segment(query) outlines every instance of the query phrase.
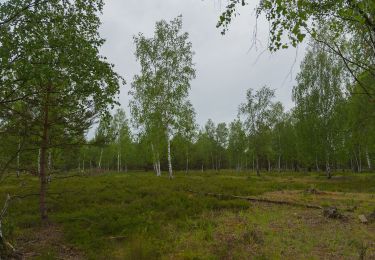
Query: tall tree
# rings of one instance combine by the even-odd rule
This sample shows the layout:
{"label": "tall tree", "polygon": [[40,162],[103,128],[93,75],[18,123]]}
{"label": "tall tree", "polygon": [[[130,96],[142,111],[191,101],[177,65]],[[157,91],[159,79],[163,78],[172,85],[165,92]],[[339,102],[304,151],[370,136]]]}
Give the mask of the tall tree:
{"label": "tall tree", "polygon": [[283,124],[285,120],[284,108],[282,104],[279,102],[277,102],[272,106],[270,116],[271,125],[273,133],[272,132],[273,145],[274,149],[273,150],[277,155],[277,166],[279,173],[281,170],[281,159],[283,151],[282,150],[282,146],[281,133],[284,126]]}
{"label": "tall tree", "polygon": [[115,146],[114,148],[116,151],[117,170],[118,172],[122,171],[123,167],[123,163],[125,160],[125,170],[127,170],[127,166],[126,162],[129,149],[131,145],[131,136],[128,119],[126,117],[125,111],[122,109],[117,109],[113,117],[111,124],[112,131],[114,135],[115,142]]}
{"label": "tall tree", "polygon": [[238,119],[236,120],[235,120],[229,124],[228,144],[228,148],[231,164],[230,162],[231,166],[235,165],[236,170],[239,171],[242,169],[243,161],[242,163],[244,152],[248,149],[247,144],[246,135],[242,122]]}
{"label": "tall tree", "polygon": [[[2,45],[1,60],[7,60],[9,65],[1,68],[1,79],[2,91],[9,94],[18,99],[17,103],[1,103],[2,120],[7,121],[15,114],[19,119],[18,123],[21,128],[26,122],[29,126],[28,132],[38,139],[36,143],[40,150],[40,213],[43,220],[47,219],[46,195],[47,185],[47,156],[49,148],[65,145],[68,140],[74,140],[69,136],[82,136],[98,117],[107,115],[108,106],[115,103],[114,97],[118,93],[120,77],[113,71],[113,66],[107,62],[98,52],[104,41],[98,34],[100,23],[98,15],[103,9],[103,0],[82,0],[78,1],[60,0],[50,0],[23,11],[22,18],[11,24],[1,27],[0,40]],[[10,11],[13,3],[20,2],[16,0],[11,0],[7,2]],[[0,16],[4,16],[4,12],[0,12]]]}
{"label": "tall tree", "polygon": [[316,155],[320,150],[324,155],[327,178],[331,178],[331,161],[340,128],[337,124],[336,116],[338,103],[343,100],[343,92],[342,94],[343,83],[342,64],[334,56],[327,54],[321,44],[314,44],[308,52],[304,60],[301,65],[301,71],[297,76],[297,85],[293,90],[293,98],[296,103],[296,112],[299,122],[308,122],[305,125],[305,131],[311,132],[304,137],[317,141],[317,146]]}
{"label": "tall tree", "polygon": [[216,165],[217,170],[220,170],[222,166],[222,161],[224,152],[227,147],[228,143],[228,129],[226,125],[226,123],[222,122],[224,123],[219,123],[216,128],[215,139],[216,139],[217,149],[217,157],[216,161],[217,167]]}
{"label": "tall tree", "polygon": [[255,156],[256,162],[256,167],[257,175],[260,175],[259,161],[259,157],[263,154],[266,147],[267,136],[265,135],[265,131],[269,128],[270,124],[270,115],[272,107],[272,97],[274,99],[275,91],[271,89],[266,86],[264,86],[255,92],[251,89],[248,90],[246,96],[246,102],[240,105],[239,110],[239,115],[244,117],[244,122],[247,132],[249,138],[251,138]]}
{"label": "tall tree", "polygon": [[191,144],[192,144],[194,139],[196,135],[197,126],[195,122],[195,115],[196,115],[193,107],[191,103],[187,102],[181,115],[181,119],[179,123],[178,131],[182,138],[185,145],[186,157],[186,165],[185,172],[188,173],[189,171],[189,160]]}
{"label": "tall tree", "polygon": [[156,23],[154,37],[148,38],[141,34],[135,37],[136,50],[135,55],[141,66],[141,74],[135,76],[130,93],[133,98],[130,103],[133,116],[136,121],[146,129],[150,127],[157,120],[163,129],[167,141],[169,178],[173,178],[171,153],[170,144],[171,138],[176,131],[188,104],[187,100],[190,87],[190,82],[195,76],[195,71],[193,61],[193,56],[192,45],[188,40],[188,33],[182,33],[182,17],[180,16],[168,23],[163,20]]}

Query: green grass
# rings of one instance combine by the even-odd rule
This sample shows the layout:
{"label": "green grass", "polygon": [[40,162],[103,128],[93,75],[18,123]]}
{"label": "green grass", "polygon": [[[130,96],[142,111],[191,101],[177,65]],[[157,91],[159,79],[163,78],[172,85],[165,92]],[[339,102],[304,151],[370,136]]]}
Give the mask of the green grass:
{"label": "green grass", "polygon": [[[293,173],[267,174],[257,177],[252,173],[237,173],[229,171],[217,172],[195,172],[188,175],[177,173],[175,179],[170,180],[165,176],[159,178],[150,173],[109,173],[98,176],[80,177],[53,180],[49,187],[48,205],[50,222],[62,229],[62,243],[73,248],[87,259],[270,259],[281,259],[292,258],[309,259],[332,258],[357,258],[364,249],[367,256],[375,257],[375,224],[364,225],[357,222],[357,213],[369,213],[375,209],[375,174],[336,174],[332,180],[328,180],[321,173],[297,174]],[[4,224],[5,235],[15,246],[27,251],[34,250],[36,259],[55,259],[59,253],[55,246],[48,243],[31,247],[25,246],[27,238],[43,229],[40,224],[38,212],[38,197],[31,197],[13,201]],[[186,190],[248,196],[267,196],[270,192],[304,190],[312,187],[327,192],[341,192],[339,198],[306,194],[302,192],[292,196],[295,200],[323,205],[335,205],[344,209],[357,205],[355,212],[346,213],[349,219],[345,221],[325,219],[319,210],[315,210],[281,205],[267,205],[232,199],[222,199],[190,193]],[[15,194],[38,193],[38,179],[27,176],[5,179],[0,188],[0,198],[4,199],[6,193]],[[274,193],[284,199],[282,193]]]}

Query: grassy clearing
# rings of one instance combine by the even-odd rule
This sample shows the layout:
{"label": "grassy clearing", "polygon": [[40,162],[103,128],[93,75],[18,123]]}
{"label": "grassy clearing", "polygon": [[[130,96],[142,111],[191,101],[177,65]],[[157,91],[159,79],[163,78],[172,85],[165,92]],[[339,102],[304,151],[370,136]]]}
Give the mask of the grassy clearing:
{"label": "grassy clearing", "polygon": [[[323,174],[265,174],[259,178],[251,174],[223,171],[218,174],[209,172],[201,173],[197,172],[186,175],[178,172],[174,180],[170,180],[166,177],[157,178],[150,173],[108,174],[104,175],[53,180],[49,187],[48,203],[51,226],[47,228],[40,225],[38,211],[38,197],[29,197],[12,203],[4,225],[6,237],[28,258],[43,259],[199,259],[322,259],[357,259],[364,254],[369,259],[375,258],[375,222],[367,225],[359,223],[358,214],[367,214],[375,210],[375,174],[345,174],[337,175],[331,180],[327,180]],[[300,208],[282,205],[270,205],[233,199],[222,199],[185,192],[189,189],[200,192],[209,192],[248,196],[258,196],[272,199],[287,200],[320,205],[334,205],[342,209],[348,218],[344,221],[325,218],[320,210]],[[17,179],[13,178],[7,179],[0,187],[1,198],[5,199],[5,194],[28,194],[38,192],[38,179],[26,176]],[[312,187],[324,193],[319,194],[310,194],[303,191]]]}

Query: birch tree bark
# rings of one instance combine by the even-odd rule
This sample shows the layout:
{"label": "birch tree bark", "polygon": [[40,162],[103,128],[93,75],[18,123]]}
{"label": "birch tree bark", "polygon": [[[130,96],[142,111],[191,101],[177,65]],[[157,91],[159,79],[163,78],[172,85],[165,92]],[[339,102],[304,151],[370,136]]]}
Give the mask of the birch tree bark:
{"label": "birch tree bark", "polygon": [[171,145],[170,138],[168,130],[167,129],[167,134],[166,132],[167,137],[168,153],[168,162],[169,178],[172,179],[173,177],[172,163],[171,152],[171,147],[170,147]]}
{"label": "birch tree bark", "polygon": [[368,147],[366,147],[365,154],[366,154],[366,158],[368,166],[368,169],[371,170],[372,170],[372,168],[371,159],[368,151]]}
{"label": "birch tree bark", "polygon": [[101,170],[102,163],[103,149],[104,148],[101,148],[99,161],[98,164],[99,170]]}

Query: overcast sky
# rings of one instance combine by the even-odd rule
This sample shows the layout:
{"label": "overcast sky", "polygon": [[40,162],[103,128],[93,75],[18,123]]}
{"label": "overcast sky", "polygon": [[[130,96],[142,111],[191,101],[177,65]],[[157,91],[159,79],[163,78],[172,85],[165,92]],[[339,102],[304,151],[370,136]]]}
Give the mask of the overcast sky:
{"label": "overcast sky", "polygon": [[[263,19],[258,20],[258,51],[254,48],[249,51],[252,44],[255,25],[254,6],[248,6],[241,9],[241,15],[234,20],[227,35],[222,36],[216,26],[220,14],[224,7],[220,5],[218,0],[151,0],[107,0],[102,18],[101,36],[107,40],[102,50],[102,54],[108,57],[109,61],[115,64],[116,71],[126,79],[127,85],[122,88],[120,96],[121,106],[128,111],[129,98],[127,94],[134,75],[140,70],[134,56],[135,47],[133,41],[133,36],[141,32],[150,38],[153,34],[155,22],[163,19],[168,21],[181,14],[183,15],[183,30],[188,32],[195,52],[194,61],[196,65],[196,79],[191,82],[190,99],[197,113],[197,123],[203,125],[210,117],[215,123],[222,122],[230,122],[236,117],[239,104],[245,100],[245,93],[248,88],[258,89],[265,84],[276,90],[276,99],[282,102],[286,108],[292,108],[291,93],[295,76],[299,69],[299,64],[304,54],[304,47],[282,51],[272,55],[268,52],[261,53],[267,45],[268,35],[268,23]],[[290,75],[291,68],[294,72]]]}

